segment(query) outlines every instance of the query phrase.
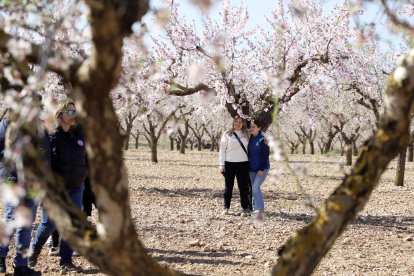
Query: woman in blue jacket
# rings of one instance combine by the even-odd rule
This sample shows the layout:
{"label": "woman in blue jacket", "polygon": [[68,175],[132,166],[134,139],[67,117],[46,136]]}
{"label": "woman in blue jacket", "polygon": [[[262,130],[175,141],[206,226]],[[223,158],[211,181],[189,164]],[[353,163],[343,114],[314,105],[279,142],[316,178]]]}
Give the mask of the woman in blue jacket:
{"label": "woman in blue jacket", "polygon": [[257,219],[264,219],[264,199],[263,194],[261,190],[261,186],[265,180],[269,171],[270,167],[269,157],[270,151],[269,147],[265,141],[265,138],[261,132],[263,125],[260,120],[253,120],[250,125],[250,132],[251,136],[249,140],[248,148],[249,162],[249,173],[252,185],[253,201],[253,216]]}
{"label": "woman in blue jacket", "polygon": [[[70,197],[75,205],[82,209],[83,193],[84,182],[88,173],[88,168],[86,162],[86,158],[85,139],[81,128],[76,122],[76,109],[73,101],[68,99],[60,102],[55,116],[59,125],[51,135],[50,142],[52,151],[51,160],[52,170],[58,174],[63,180],[66,189]],[[55,231],[55,225],[50,219],[46,212],[42,212],[42,221],[38,228],[32,243],[33,252],[29,259],[29,265],[33,268],[36,264],[43,246],[49,237]],[[73,249],[63,240],[61,240],[60,249],[60,263],[62,271],[67,272],[79,272],[83,269],[74,265],[72,262]]]}

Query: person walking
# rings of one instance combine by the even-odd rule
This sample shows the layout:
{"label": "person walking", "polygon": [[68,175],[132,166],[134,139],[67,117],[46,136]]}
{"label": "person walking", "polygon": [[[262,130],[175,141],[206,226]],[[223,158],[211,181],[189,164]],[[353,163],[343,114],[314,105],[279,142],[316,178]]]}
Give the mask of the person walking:
{"label": "person walking", "polygon": [[[26,195],[21,201],[19,206],[15,206],[8,202],[5,205],[5,211],[6,215],[5,219],[6,223],[12,223],[15,219],[16,208],[23,206],[32,212],[29,225],[25,227],[17,227],[15,230],[15,256],[13,261],[14,265],[14,271],[13,275],[18,276],[20,275],[25,276],[34,276],[41,275],[41,272],[33,270],[32,268],[28,267],[28,259],[26,255],[29,251],[33,223],[36,216],[37,208],[38,207],[36,203],[33,199]],[[8,118],[4,118],[0,123],[0,175],[3,181],[12,183],[10,185],[18,185],[18,176],[16,172],[8,170],[3,163],[5,147],[8,139],[8,130],[10,122]],[[5,245],[0,246],[0,273],[6,273],[7,268],[6,265],[6,257],[9,251],[9,242]],[[41,150],[43,151],[48,162],[50,163],[50,144],[48,132],[46,130],[43,135]],[[9,239],[10,241],[14,233],[10,233]],[[40,94],[38,99],[41,100]]]}
{"label": "person walking", "polygon": [[269,147],[266,142],[265,138],[261,131],[263,128],[263,123],[259,120],[253,120],[250,124],[250,132],[251,136],[249,140],[248,146],[249,166],[249,175],[251,180],[252,186],[252,190],[253,198],[252,202],[253,208],[253,216],[255,219],[262,220],[264,217],[264,199],[261,187],[265,180],[268,174],[270,168],[270,164],[269,159],[270,151]]}
{"label": "person walking", "polygon": [[249,165],[247,152],[248,140],[248,132],[245,120],[239,117],[235,117],[231,129],[223,134],[220,142],[219,161],[220,166],[219,168],[220,172],[224,174],[225,178],[224,201],[224,207],[223,214],[228,214],[230,207],[235,178],[237,178],[237,182],[240,194],[240,201],[242,209],[242,216],[248,216],[250,203],[249,202]]}
{"label": "person walking", "polygon": [[[62,177],[65,187],[70,197],[75,205],[82,209],[84,182],[87,176],[88,172],[86,161],[85,139],[81,127],[75,122],[76,110],[74,102],[68,99],[60,102],[55,116],[59,125],[51,136],[52,162],[52,170]],[[55,230],[55,226],[45,211],[42,216],[42,221],[38,228],[32,244],[32,254],[29,258],[29,265],[33,268],[36,264],[42,248],[51,234]],[[72,261],[73,249],[63,240],[61,240],[59,254],[61,259],[60,264],[62,271],[75,272],[79,272],[83,269],[74,265]]]}

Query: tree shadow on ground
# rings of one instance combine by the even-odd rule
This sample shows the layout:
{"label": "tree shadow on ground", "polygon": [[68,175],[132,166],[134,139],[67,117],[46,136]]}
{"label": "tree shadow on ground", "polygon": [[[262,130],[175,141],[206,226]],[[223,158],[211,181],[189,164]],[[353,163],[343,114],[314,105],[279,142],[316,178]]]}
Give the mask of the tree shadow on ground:
{"label": "tree shadow on ground", "polygon": [[199,168],[204,167],[211,168],[215,168],[219,167],[216,165],[212,165],[201,163],[188,163],[184,162],[170,161],[163,161],[162,164],[172,165],[176,165],[186,167],[195,167]]}
{"label": "tree shadow on ground", "polygon": [[266,217],[272,218],[276,218],[284,220],[289,220],[294,221],[303,222],[307,223],[310,222],[313,216],[309,214],[299,213],[294,213],[276,212],[266,212]]}
{"label": "tree shadow on ground", "polygon": [[[192,197],[211,198],[223,198],[223,190],[219,189],[212,189],[204,188],[200,189],[196,188],[190,189],[183,188],[171,189],[152,187],[151,188],[139,187],[132,187],[131,190],[143,192],[149,194],[157,194],[169,197]],[[296,193],[290,192],[280,193],[273,191],[265,191],[265,200],[290,200],[294,201],[302,199],[301,195]],[[239,198],[239,192],[236,184],[233,191],[232,201],[236,202]],[[314,200],[319,200],[318,197],[312,197],[316,199]]]}
{"label": "tree shadow on ground", "polygon": [[312,178],[321,179],[325,179],[338,181],[343,179],[344,177],[344,175],[336,176],[319,175],[318,175],[307,175],[307,177]]}
{"label": "tree shadow on ground", "polygon": [[[414,233],[414,216],[376,216],[366,215],[364,216],[360,216],[353,220],[350,225],[355,227],[372,226],[377,227],[385,231],[402,231],[410,234]],[[266,216],[270,218],[276,218],[284,220],[288,220],[300,222],[310,223],[312,219],[313,215],[301,213],[270,212],[266,212]]]}
{"label": "tree shadow on ground", "polygon": [[85,269],[79,274],[97,274],[101,272],[99,269]]}
{"label": "tree shadow on ground", "polygon": [[403,231],[406,233],[414,233],[414,216],[376,216],[367,215],[363,216],[359,216],[350,224],[356,226],[375,226],[381,228],[386,231],[391,231],[395,230],[399,231]]}
{"label": "tree shadow on ground", "polygon": [[[234,265],[238,266],[242,264],[251,266],[252,264],[242,262],[238,261],[232,261],[227,259],[229,256],[234,255],[231,250],[222,250],[214,252],[203,252],[192,250],[188,250],[180,251],[174,250],[152,249],[147,249],[154,259],[160,262],[175,263],[187,263],[198,264],[221,265]],[[227,258],[225,259],[217,259],[219,258]]]}
{"label": "tree shadow on ground", "polygon": [[304,164],[308,163],[315,164],[327,164],[338,165],[340,164],[345,165],[346,162],[344,161],[334,161],[316,160],[288,160],[288,163],[297,164]]}
{"label": "tree shadow on ground", "polygon": [[222,197],[222,191],[221,191],[214,189],[196,189],[198,188],[190,189],[180,188],[176,189],[154,188],[156,187],[148,188],[143,187],[139,187],[137,188],[133,188],[133,190],[137,190],[145,193],[152,194],[160,194],[169,197],[183,197],[181,196],[190,197],[196,197],[213,198]]}
{"label": "tree shadow on ground", "polygon": [[139,173],[137,174],[132,174],[129,176],[137,180],[143,179],[158,180],[176,180],[178,181],[183,180],[194,179],[193,177],[189,176],[165,176],[163,177],[151,175],[147,175]]}

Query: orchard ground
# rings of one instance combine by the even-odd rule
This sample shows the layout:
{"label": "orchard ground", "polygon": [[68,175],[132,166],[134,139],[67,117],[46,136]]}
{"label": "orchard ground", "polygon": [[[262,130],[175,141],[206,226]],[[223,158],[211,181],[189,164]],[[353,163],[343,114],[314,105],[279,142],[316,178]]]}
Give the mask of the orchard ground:
{"label": "orchard ground", "polygon": [[[237,185],[235,185],[233,201],[229,215],[221,215],[222,205],[223,177],[218,171],[216,152],[202,151],[188,151],[184,156],[176,151],[159,150],[159,164],[151,164],[148,148],[137,150],[128,150],[125,155],[130,181],[130,198],[134,220],[141,240],[148,250],[149,254],[163,265],[193,275],[265,275],[277,261],[277,250],[294,230],[306,224],[311,219],[312,211],[305,207],[305,200],[300,193],[290,172],[280,163],[272,162],[271,167],[278,170],[277,176],[272,173],[263,186],[267,218],[261,223],[239,216],[240,209]],[[368,204],[337,241],[315,271],[314,275],[414,275],[414,180],[414,163],[407,163],[405,187],[397,187],[393,185],[396,164],[394,160],[382,178],[378,187],[372,195]],[[301,182],[304,189],[318,206],[339,184],[347,168],[343,168],[345,157],[336,156],[306,155],[289,155],[289,161],[292,166],[300,164],[308,169]],[[59,257],[48,257],[45,249],[36,268],[42,271],[44,275],[55,275],[59,273]],[[82,257],[74,257],[75,264],[80,265],[85,269],[83,274],[104,275]],[[9,271],[12,272],[12,250],[7,259]]]}

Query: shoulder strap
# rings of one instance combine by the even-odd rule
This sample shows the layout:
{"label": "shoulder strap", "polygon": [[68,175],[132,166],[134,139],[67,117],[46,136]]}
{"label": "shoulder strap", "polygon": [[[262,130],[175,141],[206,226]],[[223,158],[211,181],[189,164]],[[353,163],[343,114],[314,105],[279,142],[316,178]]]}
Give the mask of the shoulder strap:
{"label": "shoulder strap", "polygon": [[240,144],[242,148],[246,154],[247,155],[248,155],[247,151],[245,147],[236,133],[237,132],[232,133],[234,134]]}

